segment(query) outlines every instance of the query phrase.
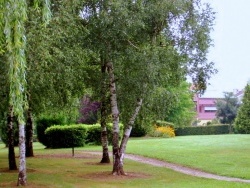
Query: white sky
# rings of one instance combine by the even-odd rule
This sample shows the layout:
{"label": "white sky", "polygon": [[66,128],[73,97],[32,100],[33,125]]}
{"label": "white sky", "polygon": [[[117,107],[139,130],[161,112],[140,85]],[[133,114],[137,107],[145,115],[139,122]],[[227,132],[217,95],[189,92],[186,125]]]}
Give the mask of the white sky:
{"label": "white sky", "polygon": [[201,0],[204,2],[209,2],[216,13],[216,16],[214,30],[211,34],[211,37],[214,41],[214,47],[211,47],[208,56],[208,60],[215,62],[215,67],[220,71],[209,80],[210,84],[204,96],[202,97],[223,97],[223,91],[232,92],[235,88],[240,90],[244,88],[250,78],[250,0]]}

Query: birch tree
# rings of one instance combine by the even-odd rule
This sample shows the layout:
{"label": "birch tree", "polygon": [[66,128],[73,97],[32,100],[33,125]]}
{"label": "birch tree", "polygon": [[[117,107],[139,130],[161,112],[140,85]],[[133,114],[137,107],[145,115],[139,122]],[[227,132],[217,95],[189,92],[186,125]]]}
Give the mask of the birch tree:
{"label": "birch tree", "polygon": [[[89,31],[89,35],[87,39],[89,42],[89,47],[98,54],[99,53],[106,65],[109,77],[110,101],[113,123],[113,174],[120,175],[125,175],[123,168],[123,161],[126,147],[133,123],[139,111],[146,94],[158,86],[161,86],[165,84],[174,86],[184,80],[186,75],[189,74],[200,89],[204,91],[208,77],[215,72],[213,64],[206,61],[206,56],[207,50],[211,42],[209,35],[214,17],[208,4],[202,5],[199,0],[181,1],[122,1],[118,0],[114,1],[105,0],[101,1],[90,1],[85,1],[81,13],[84,23]],[[120,114],[126,114],[123,123],[126,124],[123,138],[120,146],[118,137],[119,133],[119,128]],[[126,103],[126,111],[120,112],[117,104]],[[121,90],[127,101],[118,101],[120,90]]]}

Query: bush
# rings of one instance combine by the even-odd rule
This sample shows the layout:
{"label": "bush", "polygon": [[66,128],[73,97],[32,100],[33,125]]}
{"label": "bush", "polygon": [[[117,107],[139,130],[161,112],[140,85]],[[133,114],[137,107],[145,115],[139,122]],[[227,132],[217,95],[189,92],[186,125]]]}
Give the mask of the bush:
{"label": "bush", "polygon": [[45,134],[47,137],[49,145],[52,148],[60,148],[79,147],[84,146],[86,138],[87,134],[86,136],[87,129],[83,125],[79,124],[80,125],[63,125],[65,126],[55,125],[50,127],[46,129]]}
{"label": "bush", "polygon": [[156,121],[155,121],[154,125],[158,127],[165,127],[163,126],[167,127],[165,126],[174,127],[174,124],[169,122],[158,120]]}
{"label": "bush", "polygon": [[[101,145],[101,125],[99,124],[96,124],[92,125],[84,125],[87,130],[86,144],[87,143],[89,143],[97,145]],[[113,128],[111,123],[109,124],[107,124],[107,128],[108,142],[110,145],[112,142],[112,128]],[[118,126],[120,127],[119,138],[121,139],[123,132],[123,125],[121,124]]]}
{"label": "bush", "polygon": [[[8,145],[8,131],[7,122],[3,120],[4,121],[0,121],[0,135],[2,142],[6,145]],[[18,146],[19,140],[19,129],[18,124],[15,118],[14,119],[13,123],[14,139],[14,146]]]}
{"label": "bush", "polygon": [[78,123],[89,124],[93,124],[97,123],[98,117],[98,112],[100,109],[101,103],[96,101],[91,101],[91,99],[90,97],[86,95],[86,97],[85,95],[81,101],[80,108],[79,113],[80,111],[80,119],[79,117]]}
{"label": "bush", "polygon": [[174,124],[169,122],[163,121],[157,120],[159,121],[155,121],[154,124],[152,132],[151,131],[150,136],[157,137],[163,137],[168,138],[175,137],[175,131],[173,127],[174,127]]}
{"label": "bush", "polygon": [[157,137],[161,137],[168,138],[175,137],[175,132],[173,128],[169,126],[165,126],[167,127],[156,127],[152,135],[150,136]]}
{"label": "bush", "polygon": [[44,146],[49,147],[49,143],[46,135],[45,134],[45,130],[53,125],[61,125],[65,124],[65,118],[60,117],[54,118],[48,117],[45,117],[41,118],[36,121],[36,125],[37,137],[38,141],[44,145]]}
{"label": "bush", "polygon": [[134,137],[141,137],[146,135],[147,134],[147,130],[139,124],[134,124],[136,125],[132,128],[131,135],[129,136]]}
{"label": "bush", "polygon": [[175,130],[176,136],[194,135],[208,135],[225,134],[229,134],[231,130],[231,129],[230,125],[213,125],[211,126],[202,126],[190,127],[178,128]]}

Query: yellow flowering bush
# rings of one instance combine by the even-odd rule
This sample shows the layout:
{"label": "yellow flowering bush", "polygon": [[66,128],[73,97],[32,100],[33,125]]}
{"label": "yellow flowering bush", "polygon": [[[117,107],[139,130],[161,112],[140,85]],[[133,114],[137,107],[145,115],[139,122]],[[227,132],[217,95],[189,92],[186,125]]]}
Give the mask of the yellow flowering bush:
{"label": "yellow flowering bush", "polygon": [[154,132],[152,136],[157,137],[165,137],[170,138],[168,137],[172,138],[170,137],[175,137],[175,133],[174,128],[170,126],[162,127],[157,127],[156,125],[154,126],[155,128]]}

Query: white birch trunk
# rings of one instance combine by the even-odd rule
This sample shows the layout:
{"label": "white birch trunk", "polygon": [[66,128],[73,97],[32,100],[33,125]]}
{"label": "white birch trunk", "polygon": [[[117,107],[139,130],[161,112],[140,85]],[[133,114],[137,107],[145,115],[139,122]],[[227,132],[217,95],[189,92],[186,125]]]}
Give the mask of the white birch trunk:
{"label": "white birch trunk", "polygon": [[112,142],[113,146],[113,172],[112,172],[115,176],[116,174],[120,175],[119,168],[120,153],[119,152],[119,112],[117,103],[116,88],[114,73],[113,66],[112,62],[108,62],[107,65],[108,72],[109,74],[110,88],[110,92],[111,96],[110,97],[112,118],[113,120],[113,138]]}
{"label": "white birch trunk", "polygon": [[17,186],[21,185],[24,186],[26,185],[27,178],[26,175],[26,166],[25,149],[25,132],[24,123],[19,123],[19,170],[18,181]]}
{"label": "white birch trunk", "polygon": [[125,129],[122,141],[120,147],[120,156],[121,154],[120,161],[120,166],[124,167],[123,166],[123,162],[125,154],[125,152],[128,140],[130,136],[135,119],[137,116],[139,112],[142,105],[142,99],[138,99],[136,108]]}

